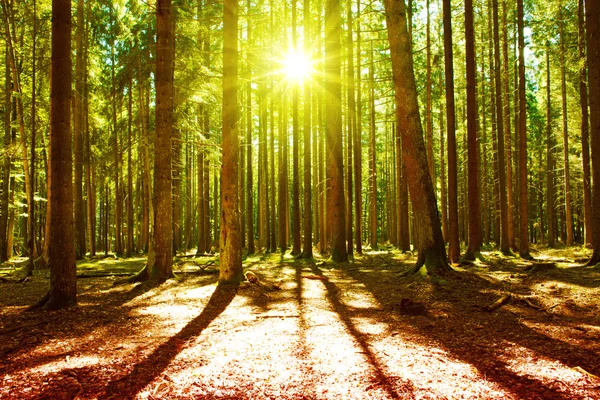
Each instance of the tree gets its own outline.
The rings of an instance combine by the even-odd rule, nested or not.
[[[590,245],[593,241],[592,226],[592,218],[590,170],[589,135],[589,124],[588,101],[586,78],[587,78],[587,67],[585,49],[586,44],[585,37],[584,4],[584,0],[578,0],[578,49],[580,62],[579,77],[579,87],[581,114],[581,141],[582,153],[583,175],[584,216],[585,220],[585,243]]]
[[[410,193],[416,220],[419,222],[416,228],[418,233],[416,247],[419,252],[417,262],[414,268],[415,273],[424,266],[429,273],[440,273],[451,270],[446,258],[446,252],[439,219],[433,187],[429,174],[427,159],[419,111],[413,65],[410,37],[407,30],[406,11],[404,0],[386,0],[385,5],[388,37],[390,45],[395,91],[395,97],[399,115],[398,120],[402,134],[402,149],[407,171]]]
[[[74,132],[74,193],[76,248],[76,255],[77,259],[83,258],[86,252],[85,225],[85,204],[83,200],[83,170],[84,156],[83,151],[84,137],[83,133],[84,127],[84,109],[83,105],[84,85],[84,40],[85,30],[84,7],[83,0],[77,0],[77,7],[76,49],[75,84],[75,93],[73,105],[74,122],[73,126]]]
[[[311,169],[311,89],[308,79],[304,83],[304,125],[303,129],[304,151],[304,219],[303,223],[304,227],[304,234],[302,258],[313,258],[312,245],[312,237],[313,233],[312,224],[312,192],[311,188],[312,184]],[[307,55],[309,50],[308,45],[311,32],[310,17],[310,0],[304,0],[304,16],[303,20],[304,26],[304,37],[305,52]]]
[[[237,93],[238,77],[237,71],[238,65],[238,0],[224,0],[223,38],[223,106],[222,151],[221,184],[221,204],[222,202],[220,241],[220,265],[219,284],[237,284],[243,280],[241,239],[238,204],[238,160],[239,154]]]
[[[468,260],[472,260],[480,254],[481,238],[481,222],[480,199],[479,181],[477,107],[476,89],[477,83],[476,74],[475,53],[474,32],[473,9],[472,0],[465,0],[465,21],[466,55],[467,93],[467,130],[468,152],[468,176],[469,234],[468,248],[464,258]]]
[[[50,290],[34,307],[43,307],[50,310],[68,308],[77,305],[75,248],[73,244],[74,235],[73,224],[73,198],[72,171],[73,163],[71,151],[71,80],[72,76],[71,45],[71,0],[52,0],[52,34],[51,91],[50,160],[51,175],[50,186],[50,197],[51,209],[49,225],[50,236],[45,240],[52,240],[52,244],[49,248]]]
[[[157,27],[156,70],[155,80],[156,90],[156,148],[154,164],[154,231],[155,259],[150,272],[150,279],[160,284],[173,276],[172,267],[173,239],[172,230],[172,207],[171,142],[173,118],[173,51],[174,45],[172,11],[172,5],[171,0],[158,0],[156,9]],[[166,151],[160,149],[170,149]]]
[[[448,237],[449,246],[448,251],[449,260],[453,263],[458,262],[460,255],[459,230],[458,223],[458,200],[457,177],[457,156],[456,145],[454,83],[452,41],[451,10],[451,0],[443,0],[444,39],[445,68],[446,98],[446,110],[448,145],[448,219],[449,230]]]
[[[591,148],[592,170],[592,204],[600,205],[600,2],[592,0],[586,2],[586,31],[588,66],[588,78],[590,94],[589,98],[590,110],[590,128]],[[592,208],[593,246],[594,252],[587,265],[593,266],[600,262],[600,208],[596,206]]]
[[[524,52],[525,48],[524,39],[524,19],[523,0],[517,0],[518,26],[519,70],[519,116],[518,120],[519,142],[519,169],[520,177],[519,181],[520,213],[520,223],[519,236],[520,240],[519,247],[520,256],[525,259],[532,259],[529,253],[528,206],[528,186],[527,181],[528,177],[527,160],[527,134],[526,130],[527,118],[526,112],[525,63]]]
[[[325,124],[327,165],[326,166],[326,183],[327,223],[329,231],[329,240],[332,260],[336,262],[347,262],[347,255],[345,225],[345,204],[343,170],[341,89],[341,59],[340,55],[341,39],[340,27],[341,23],[341,13],[339,0],[327,0],[325,6],[325,67],[326,109]]]

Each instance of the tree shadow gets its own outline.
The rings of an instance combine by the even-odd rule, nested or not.
[[[488,313],[482,311],[480,305],[489,303],[488,296],[483,289],[494,288],[490,282],[481,278],[477,279],[471,275],[462,292],[455,288],[440,290],[434,293],[437,301],[442,301],[447,308],[448,317],[436,319],[425,317],[416,317],[392,314],[399,325],[409,324],[425,338],[432,341],[455,357],[474,366],[484,375],[486,380],[494,382],[520,398],[529,398],[534,394],[553,399],[569,399],[573,397],[570,392],[552,387],[534,376],[523,374],[512,370],[506,359],[506,350],[495,343],[508,342],[530,350],[541,356],[558,361],[571,367],[580,366],[593,373],[598,370],[598,363],[577,346],[545,335],[523,324],[520,315],[499,311]],[[390,305],[396,298],[390,295],[390,288],[379,284],[390,277],[375,269],[364,272],[356,270],[341,272],[359,282],[383,305]],[[402,282],[398,282],[397,291],[398,297],[410,295],[408,291],[402,290]],[[485,345],[481,347],[474,343],[472,334],[484,340]],[[468,309],[474,305],[480,309],[476,313]],[[465,273],[459,273],[456,278],[463,280]],[[456,297],[471,297],[467,302]]]
[[[36,357],[25,363],[15,361],[27,354],[31,353],[52,341],[78,338],[78,347],[85,348],[88,343],[93,341],[95,348],[102,347],[108,337],[94,335],[88,339],[82,339],[98,329],[111,330],[111,326],[120,326],[124,318],[131,319],[131,312],[142,306],[126,304],[153,289],[150,285],[136,284],[129,288],[105,286],[111,288],[107,291],[101,290],[97,287],[79,296],[80,305],[68,310],[50,312],[41,310],[19,312],[7,317],[4,321],[6,328],[0,331],[0,339],[9,337],[20,339],[16,341],[0,341],[0,373],[13,374],[24,369],[29,369],[52,361],[52,354],[47,354],[42,357]],[[215,282],[215,278],[211,277],[199,280],[203,285],[209,285]]]
[[[200,315],[189,322],[180,332],[163,343],[141,362],[135,365],[133,369],[128,375],[112,381],[107,385],[105,394],[99,398],[122,398],[126,392],[130,396],[134,396],[159,375],[184,348],[188,340],[201,334],[203,330],[223,312],[233,300],[238,291],[238,286],[228,285],[218,285]]]
[[[320,277],[327,291],[327,297],[334,310],[338,315],[345,326],[347,330],[360,346],[362,352],[366,358],[372,369],[376,379],[376,384],[382,387],[389,397],[395,399],[401,398],[414,397],[414,386],[411,381],[403,380],[400,382],[394,382],[387,376],[381,363],[371,349],[367,339],[367,335],[360,332],[350,318],[348,307],[341,302],[339,298],[340,290],[334,283],[329,280],[317,266],[313,264],[311,268],[314,274]],[[397,385],[401,385],[403,390],[400,395],[396,390]],[[400,378],[395,379],[400,381]]]

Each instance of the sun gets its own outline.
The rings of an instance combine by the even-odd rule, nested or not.
[[[307,79],[311,75],[312,71],[312,64],[310,60],[303,52],[299,51],[290,51],[285,57],[283,61],[283,71],[286,76],[289,80],[300,81]]]

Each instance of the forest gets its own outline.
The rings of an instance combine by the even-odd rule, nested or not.
[[[0,163],[0,399],[217,398],[245,399],[530,398],[600,398],[600,2],[596,0],[195,0],[0,0],[1,75],[4,79]]]

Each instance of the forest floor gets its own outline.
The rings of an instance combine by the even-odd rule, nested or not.
[[[0,363],[0,399],[131,399],[382,399],[395,398],[600,399],[600,269],[582,267],[590,251],[579,248],[533,251],[533,256],[545,266],[526,271],[529,262],[492,251],[483,253],[485,261],[454,266],[457,272],[444,279],[401,274],[414,264],[416,256],[386,249],[356,257],[351,262],[337,266],[317,257],[309,262],[274,253],[245,259],[244,267],[257,275],[259,283],[244,282],[238,289],[216,286],[218,260],[213,257],[180,257],[175,264],[178,277],[154,289],[141,284],[115,284],[124,275],[137,271],[146,262],[144,258],[85,260],[78,265],[78,307],[58,312],[26,311],[49,287],[45,272],[21,283],[15,279],[21,273],[19,260],[0,266]],[[500,298],[508,303],[487,311]]]

